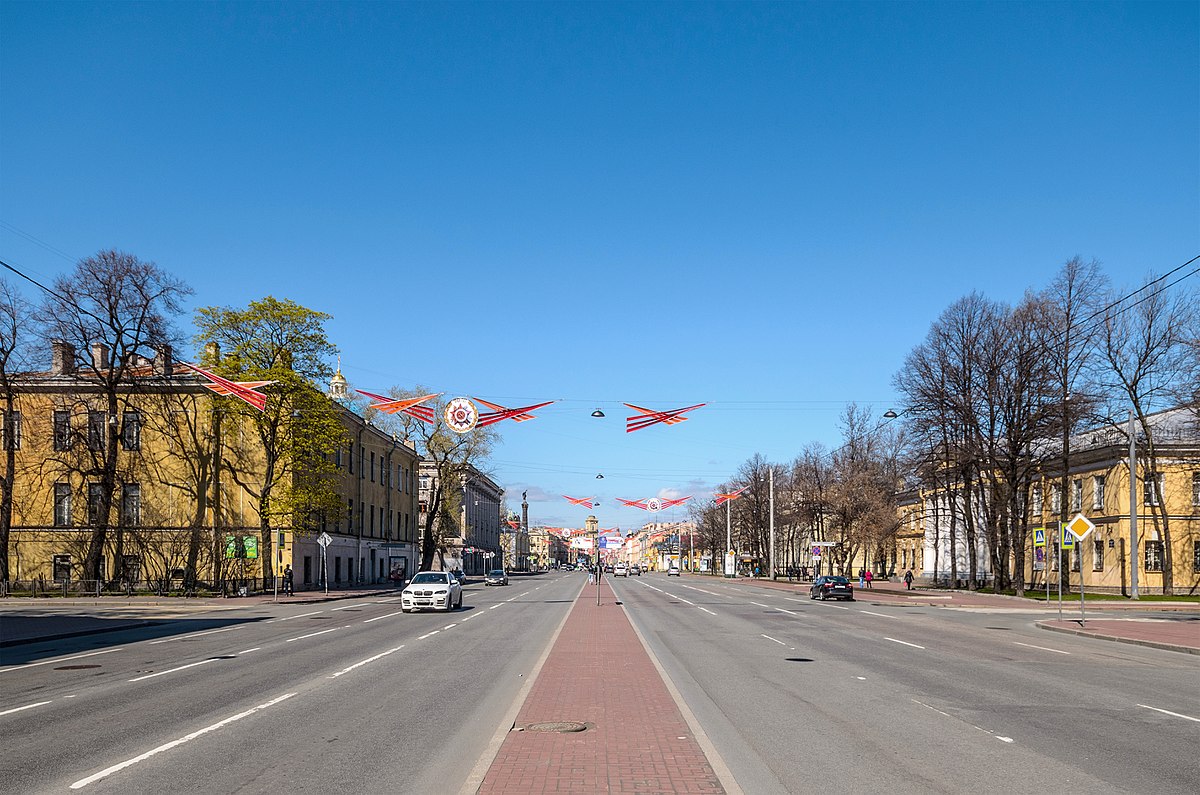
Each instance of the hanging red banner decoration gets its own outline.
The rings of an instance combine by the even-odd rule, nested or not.
[[[706,405],[704,403],[682,408],[660,411],[644,408],[633,404],[625,403],[626,406],[640,413],[627,418],[627,433],[643,429],[652,425],[660,423],[671,425],[686,421],[688,418],[680,415]]]
[[[431,399],[438,397],[440,393],[411,398],[393,398],[356,389],[355,391],[375,401],[370,407],[388,414],[402,413],[429,424],[434,421],[434,411],[431,407],[417,405]]]
[[[274,383],[274,381],[263,381],[237,382],[226,379],[211,372],[185,362],[180,362],[184,366],[194,371],[209,380],[205,387],[220,395],[233,396],[243,401],[261,411],[265,410],[267,396],[257,391],[258,388]]]

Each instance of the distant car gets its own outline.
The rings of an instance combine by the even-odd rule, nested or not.
[[[488,572],[485,576],[484,581],[486,586],[495,585],[509,585],[507,573],[502,569],[497,569]]]
[[[667,571],[667,576],[680,576],[680,568],[676,565],[672,564]]]
[[[614,569],[613,565],[611,564],[605,564],[604,568],[604,572],[607,573],[613,573]]]
[[[425,609],[429,609],[449,611],[461,608],[463,596],[462,587],[454,573],[443,571],[423,571],[417,573],[401,593],[401,608],[403,612]]]
[[[831,598],[843,599],[850,601],[854,601],[853,587],[849,580],[843,576],[822,575],[817,577],[810,589],[810,598],[823,600]]]
[[[627,565],[623,563],[619,563],[614,566],[613,572],[614,576],[628,576],[629,571]]]
[[[637,564],[635,564],[629,567],[629,574],[634,575],[640,576],[642,573],[641,567]]]
[[[457,569],[450,572],[458,582],[461,585],[465,585],[467,581],[465,573],[461,569]]]

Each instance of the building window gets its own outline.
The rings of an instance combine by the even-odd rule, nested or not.
[[[53,446],[55,451],[67,451],[71,449],[70,411],[57,410],[53,412]]]
[[[376,456],[373,450],[370,455],[370,478],[371,482],[375,482],[375,460]]]
[[[54,525],[57,527],[67,527],[71,525],[71,488],[69,483],[56,483],[54,487]]]
[[[128,411],[124,413],[124,420],[122,430],[122,444],[124,450],[131,451],[136,451],[140,450],[141,438],[141,420],[140,413],[136,411]]]
[[[89,524],[93,526],[100,524],[101,518],[101,506],[103,491],[102,485],[97,483],[89,483],[87,490],[88,499],[87,497],[88,520]]]
[[[1143,479],[1143,501],[1145,506],[1155,506],[1159,505],[1159,500],[1162,494],[1162,473],[1149,473]]]
[[[1200,539],[1193,540],[1193,571],[1196,573],[1200,573]]]
[[[1071,510],[1077,512],[1082,511],[1083,489],[1083,483],[1082,479],[1075,479],[1072,483]]]
[[[1098,475],[1093,477],[1093,495],[1092,508],[1096,511],[1103,511],[1105,500],[1105,493],[1106,479],[1104,475]]]
[[[1145,543],[1145,571],[1150,572],[1161,572],[1163,569],[1163,541],[1157,541],[1147,540]]]
[[[22,420],[20,411],[14,411],[6,414],[3,429],[3,439],[4,449],[18,450],[21,449],[22,434]]]
[[[353,499],[348,500],[347,523],[347,533],[353,533],[353,521],[354,503]]]
[[[141,560],[139,556],[135,555],[123,555],[123,561],[124,577],[127,582],[133,583],[140,582],[142,578],[141,573]]]
[[[1056,484],[1051,486],[1051,512],[1056,516],[1060,514],[1062,505],[1061,494],[1061,489],[1059,485]]]
[[[1093,558],[1092,565],[1093,571],[1103,571],[1104,566],[1103,561],[1103,554],[1104,546],[1102,540],[1096,539],[1093,543]]]
[[[1192,478],[1192,502],[1193,506],[1200,506],[1200,472],[1194,472]]]
[[[374,537],[375,533],[375,507],[373,504],[370,508],[369,528],[368,535]]]
[[[348,451],[348,457],[347,464],[349,473],[353,474],[354,471],[353,466],[354,453],[353,455],[354,443],[350,441]]]
[[[335,462],[337,467],[343,467],[343,456],[342,449],[339,445],[335,452]]]
[[[122,486],[121,505],[121,523],[127,527],[136,527],[141,525],[140,504],[140,484],[126,484]]]
[[[367,465],[366,451],[360,445],[360,479],[365,479],[367,475],[366,467]]]
[[[1032,513],[1038,516],[1041,515],[1043,507],[1043,493],[1041,485],[1036,485],[1032,487]]]
[[[105,448],[106,428],[107,422],[107,413],[102,411],[89,411],[88,416],[88,443],[89,449],[96,451],[103,451]]]

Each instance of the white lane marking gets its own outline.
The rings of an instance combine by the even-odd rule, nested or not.
[[[9,709],[4,711],[0,711],[0,716],[6,715],[17,712],[51,703],[51,701],[42,701],[15,708]]]
[[[123,650],[119,647],[117,648],[91,652],[68,657],[18,665],[4,668],[0,668],[0,673],[10,672],[27,668],[59,663],[113,652]]]
[[[796,612],[788,610],[783,608],[775,607],[774,610],[793,616],[798,615]]]
[[[998,735],[991,731],[975,725],[969,724],[974,728],[992,736],[1001,741],[1007,743],[1013,743],[1015,739],[1005,736]],[[948,718],[959,720],[951,715],[916,699],[911,699],[912,701],[937,713]]]
[[[394,597],[377,600],[380,603],[384,603],[393,602],[401,599],[402,597],[396,596],[398,597]]]
[[[472,613],[472,614],[467,616],[462,619],[461,619],[460,623],[464,623],[469,620],[470,620],[480,614]]]
[[[438,634],[441,630],[434,630],[434,631],[418,637],[417,640],[423,640],[434,635]]]
[[[912,699],[913,702],[925,707],[942,715],[949,718],[954,717],[947,713],[940,710],[930,705],[915,699]]]
[[[351,665],[344,669],[331,675],[330,678],[336,678],[369,663],[391,654],[405,647],[401,645]]]
[[[70,785],[70,789],[79,789],[107,777],[112,774],[171,749],[265,709],[296,695],[296,693],[288,693],[189,734],[155,748],[136,757],[126,760],[85,778],[79,780]]]
[[[369,619],[364,620],[363,623],[368,623],[397,615],[403,614],[403,610],[399,611],[396,611]]]
[[[255,647],[250,649],[248,649],[240,652],[237,654],[247,654],[261,649],[261,647]]]
[[[272,619],[269,620],[263,623],[271,623],[280,622],[313,615],[323,612],[323,610],[318,610],[307,613]]]
[[[783,597],[787,600],[797,602],[803,602],[807,600],[792,597]],[[808,600],[807,601],[811,601],[812,600]]]
[[[217,658],[207,658],[207,659],[159,672],[146,675],[127,680],[129,682],[136,682],[176,672],[212,662]]]
[[[493,610],[498,608],[498,607],[502,606],[502,603],[498,603],[489,607],[489,610]]]
[[[778,644],[786,646],[787,644],[784,642],[763,633],[761,636]]]
[[[1041,650],[1065,655],[1069,655],[1072,653],[1066,651],[1019,642],[1013,642],[1017,645]]]
[[[335,627],[329,629],[303,635],[288,639],[284,642],[288,643],[303,639],[325,634],[338,630],[343,627]]]
[[[678,600],[689,605],[695,606],[695,603],[692,602],[682,597],[676,597]]]
[[[1196,722],[1200,722],[1200,718],[1190,716],[1177,713],[1143,704],[1137,704],[1137,706],[1149,709],[1173,716]]]
[[[351,604],[353,605],[348,605],[341,607],[334,608],[330,611],[337,611],[356,608],[362,606],[358,604]],[[366,602],[365,604],[372,604],[372,602]]]
[[[925,649],[926,647],[892,638],[888,637],[885,637],[885,640],[901,644],[920,649]]]
[[[450,629],[458,625],[456,624],[458,623],[453,623],[451,624],[446,626],[442,629],[446,630]]]
[[[717,614],[716,613],[703,607],[699,607],[699,609],[703,610],[705,612],[715,616]]]
[[[845,606],[826,604],[828,603],[822,603],[826,607],[837,609],[850,610],[851,608]]]
[[[750,602],[750,604],[764,608],[768,608],[769,606],[767,605],[755,602]]]
[[[897,619],[900,617],[892,615],[879,613],[866,610],[859,610],[860,613],[862,613],[880,617],[885,617],[891,619]]]
[[[240,629],[240,626],[222,628],[194,633],[186,635],[163,639],[150,642],[150,646],[173,641],[192,638]]]

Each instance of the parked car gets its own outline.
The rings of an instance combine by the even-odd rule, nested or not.
[[[495,585],[509,585],[507,573],[502,569],[497,569],[488,572],[485,576],[484,581],[486,586]]]
[[[417,573],[401,593],[401,608],[403,612],[425,609],[429,609],[449,611],[461,608],[463,596],[462,587],[454,573],[443,571],[423,571]]]
[[[629,574],[634,575],[640,576],[642,573],[641,565],[635,564],[629,567]]]
[[[613,572],[614,576],[628,576],[628,568],[626,564],[622,563],[619,563],[614,566]]]
[[[673,564],[668,567],[667,574],[669,576],[680,576],[680,570],[678,566]]]
[[[823,600],[831,598],[844,599],[850,601],[854,601],[853,586],[845,576],[822,575],[817,577],[810,589],[810,598]]]
[[[613,573],[614,569],[613,564],[604,564],[604,573]]]

